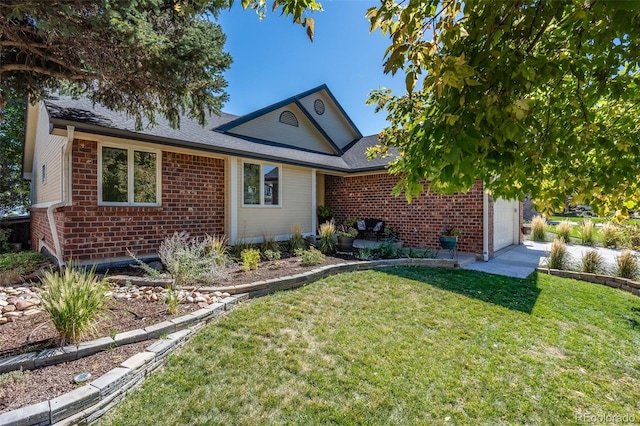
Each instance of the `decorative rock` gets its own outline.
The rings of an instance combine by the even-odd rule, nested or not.
[[[91,378],[91,373],[87,372],[84,372],[79,374],[74,377],[74,382],[77,383],[82,383],[86,381]]]
[[[6,301],[10,304],[14,304],[19,300],[21,300],[17,297],[13,296],[8,298],[7,299]],[[6,292],[9,294],[12,294],[8,292]]]
[[[25,310],[23,313],[23,316],[29,316],[37,314],[43,311],[40,311],[42,310],[36,308],[32,308],[32,309]]]
[[[9,322],[9,319],[5,317],[0,317],[0,325]]]
[[[194,298],[194,301],[198,303],[199,302],[206,302],[207,299],[204,297],[200,295]]]
[[[161,287],[154,287],[153,291],[156,293],[160,293],[163,292],[164,289]]]
[[[222,297],[222,292],[218,291],[216,291],[212,294],[214,294],[214,296],[218,297]]]
[[[221,294],[221,297],[226,298],[226,297],[230,297],[230,294],[226,292],[225,292]]]
[[[22,299],[20,300],[18,300],[15,305],[16,310],[21,311],[23,311],[35,305],[29,301]]]
[[[22,312],[18,311],[12,311],[4,313],[4,316],[8,318],[15,318],[20,317],[24,314]]]
[[[200,308],[204,308],[208,306],[208,303],[204,302],[198,302],[197,304]]]
[[[189,296],[186,299],[188,303],[194,303],[195,299],[193,297]]]
[[[9,303],[5,300],[1,300],[0,298],[0,307],[4,307],[8,305]]]
[[[2,308],[2,313],[5,314],[15,311],[16,309],[15,305],[11,304],[8,304],[8,305]]]

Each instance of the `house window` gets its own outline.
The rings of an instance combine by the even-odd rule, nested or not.
[[[99,188],[100,204],[109,205],[159,205],[159,155],[157,151],[105,146],[101,146],[99,163],[100,167],[100,184]]]
[[[281,200],[280,191],[281,185],[280,167],[271,164],[243,163],[243,206],[280,206]]]

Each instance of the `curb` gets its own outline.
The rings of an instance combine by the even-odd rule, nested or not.
[[[148,346],[145,351],[134,355],[115,368],[87,384],[50,400],[34,404],[0,414],[0,426],[54,425],[71,425],[92,423],[121,401],[129,393],[141,385],[146,377],[163,364],[170,353],[183,346],[202,327],[208,322],[232,309],[240,302],[248,298],[247,294],[228,297],[201,310],[206,311],[194,316],[198,311],[181,318],[192,316],[188,321],[180,323],[190,325],[180,330],[171,332],[167,337]],[[114,344],[114,339],[104,338],[85,343],[94,349],[105,344],[108,339]],[[64,348],[60,348],[60,353],[64,353]]]
[[[630,279],[605,275],[554,269],[538,266],[535,271],[561,277],[574,279],[607,286],[613,288],[619,289],[633,294],[640,297],[640,282]]]

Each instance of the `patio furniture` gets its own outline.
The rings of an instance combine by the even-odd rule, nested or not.
[[[379,240],[380,235],[384,233],[385,226],[385,222],[383,220],[372,218],[366,218],[368,219],[357,220],[357,223],[358,237],[364,237],[365,232],[372,232],[376,237],[376,241]]]

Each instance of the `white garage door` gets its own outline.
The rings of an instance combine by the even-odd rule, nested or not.
[[[513,244],[517,244],[519,239],[518,227],[519,211],[519,205],[518,201],[498,199],[494,203],[494,251],[496,251]]]

